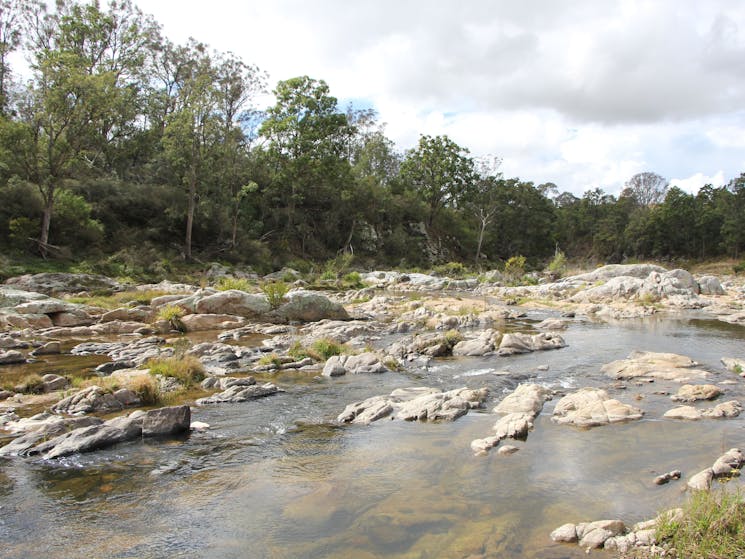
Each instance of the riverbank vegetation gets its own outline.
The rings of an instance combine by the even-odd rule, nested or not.
[[[52,267],[138,278],[174,276],[194,263],[217,261],[251,267],[261,274],[286,265],[302,272],[347,253],[363,266],[425,267],[455,262],[476,270],[501,267],[513,257],[526,257],[528,266],[546,265],[555,254],[595,262],[690,259],[739,258],[745,246],[745,173],[723,185],[706,185],[696,194],[686,193],[651,171],[633,176],[618,197],[596,187],[579,197],[567,191],[575,185],[538,184],[516,177],[502,176],[498,157],[477,158],[446,136],[422,136],[414,148],[400,153],[372,110],[340,106],[325,81],[304,76],[282,80],[274,85],[275,105],[260,107],[256,99],[271,86],[262,70],[230,53],[217,52],[194,40],[178,46],[162,35],[160,26],[128,0],[103,5],[64,0],[47,9],[40,0],[2,0],[0,50],[0,253],[5,255],[3,275]],[[27,70],[10,66],[11,54],[24,53],[31,64]]]

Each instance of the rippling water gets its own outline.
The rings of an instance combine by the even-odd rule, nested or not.
[[[654,392],[676,389],[675,385],[659,383],[612,391],[612,396],[645,409],[645,420],[589,430],[554,425],[549,419],[554,403],[548,402],[528,439],[515,455],[474,457],[469,449],[470,440],[487,436],[496,418],[487,411],[508,391],[527,379],[559,390],[611,384],[599,374],[600,365],[626,356],[634,349],[682,353],[714,373],[712,381],[727,389],[726,399],[745,399],[745,381],[722,369],[720,357],[745,357],[745,329],[688,315],[677,319],[649,319],[608,324],[577,320],[564,335],[569,348],[506,358],[444,360],[418,372],[319,379],[299,372],[275,377],[287,393],[256,401],[194,409],[193,419],[208,422],[213,429],[178,440],[136,442],[51,464],[19,460],[0,461],[0,556],[10,558],[159,558],[190,557],[221,558],[392,558],[531,557],[551,559],[586,556],[578,547],[553,544],[547,534],[559,524],[619,516],[629,523],[651,517],[661,509],[681,503],[684,480],[659,487],[651,483],[656,474],[678,468],[686,478],[711,464],[718,455],[732,446],[745,447],[745,420],[684,422],[660,419],[672,405],[667,395]],[[413,385],[490,387],[493,397],[486,410],[463,417],[454,423],[428,424],[384,420],[369,426],[337,426],[332,421],[347,403]],[[525,328],[551,313],[534,313],[522,324]]]

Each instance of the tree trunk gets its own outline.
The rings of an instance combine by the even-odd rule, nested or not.
[[[231,240],[231,248],[234,249],[236,248],[237,231],[239,211],[238,204],[236,204],[233,215],[232,223]]]
[[[48,252],[48,247],[49,233],[53,208],[55,188],[53,185],[49,185],[43,193],[44,205],[39,242],[39,250],[42,257],[46,259]]]
[[[185,259],[189,262],[192,258],[192,232],[196,201],[196,170],[193,165],[190,171],[188,198],[185,244]]]
[[[479,232],[477,248],[475,262],[475,266],[479,266],[480,262],[480,258],[482,245],[485,231],[487,224],[486,220],[482,219],[480,228]]]

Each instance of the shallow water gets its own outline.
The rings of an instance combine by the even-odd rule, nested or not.
[[[551,543],[548,533],[563,523],[618,517],[629,523],[652,517],[659,510],[682,503],[685,478],[708,466],[728,447],[745,447],[745,419],[686,422],[660,419],[672,405],[668,396],[654,392],[677,390],[677,385],[662,382],[610,391],[613,396],[646,410],[643,421],[585,430],[555,425],[549,419],[554,403],[548,402],[527,441],[515,443],[521,450],[512,456],[472,456],[469,441],[489,435],[495,417],[488,412],[496,401],[526,379],[562,390],[612,384],[598,372],[602,364],[625,357],[634,349],[681,353],[698,361],[727,392],[721,399],[745,399],[745,382],[719,365],[720,357],[745,357],[745,329],[688,315],[676,318],[627,321],[611,324],[576,320],[564,334],[568,348],[506,358],[448,359],[416,372],[320,379],[306,373],[285,373],[275,379],[288,392],[262,400],[194,409],[193,419],[209,423],[213,429],[176,440],[135,442],[54,463],[0,460],[0,556],[9,558],[60,557],[160,558],[187,557],[224,558],[456,558],[474,556],[507,558],[530,557],[552,559],[586,556],[578,547]],[[384,420],[369,426],[337,426],[332,421],[347,403],[413,385],[490,387],[493,395],[486,410],[470,414],[452,423],[428,424]],[[677,468],[683,470],[684,479],[661,487],[652,484],[655,475]],[[536,311],[523,322],[524,329],[552,313]]]

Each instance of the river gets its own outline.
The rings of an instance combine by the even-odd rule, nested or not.
[[[600,367],[637,349],[687,355],[713,373],[710,381],[726,390],[721,400],[745,399],[745,380],[723,369],[721,357],[745,357],[745,329],[689,314],[610,323],[576,319],[563,334],[568,346],[560,350],[507,357],[445,359],[419,371],[324,378],[299,372],[265,376],[287,392],[251,402],[193,408],[193,419],[209,423],[212,429],[177,439],[140,441],[51,463],[20,459],[0,459],[0,556],[7,558],[412,558],[563,558],[587,556],[579,547],[551,542],[549,532],[563,523],[621,517],[629,525],[682,502],[685,479],[705,468],[730,447],[745,447],[745,418],[691,422],[661,419],[663,412],[674,406],[666,392],[676,391],[676,384],[660,382],[609,390],[613,397],[642,408],[646,415],[639,421],[584,430],[554,424],[549,418],[555,402],[548,402],[528,438],[514,455],[473,456],[469,441],[489,435],[496,416],[489,413],[494,404],[522,381],[537,382],[562,391],[588,386],[608,387],[614,382],[600,375]],[[452,423],[412,423],[383,420],[368,426],[338,426],[333,420],[348,403],[408,386],[490,387],[491,395],[486,410],[474,411]],[[655,487],[654,476],[680,468],[684,479]],[[555,313],[534,310],[518,327],[524,329]]]

